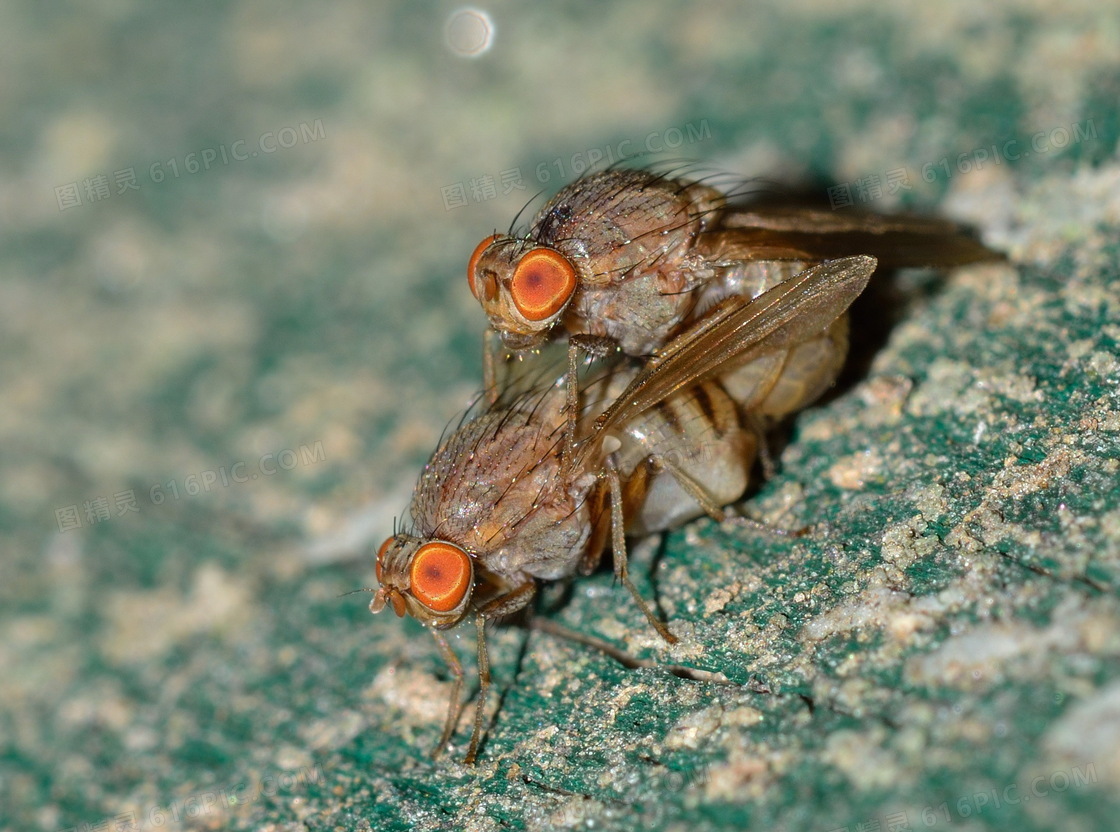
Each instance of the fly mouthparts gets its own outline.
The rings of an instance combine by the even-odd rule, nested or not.
[[[370,613],[377,614],[385,607],[386,603],[390,604],[393,610],[398,617],[404,617],[406,610],[406,605],[404,597],[395,589],[391,587],[381,587],[376,592],[369,605]]]

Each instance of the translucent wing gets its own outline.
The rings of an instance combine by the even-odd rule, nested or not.
[[[864,289],[877,264],[875,257],[862,255],[828,261],[807,270],[749,301],[743,298],[731,298],[695,325],[672,340],[649,360],[646,365],[608,409],[597,418],[588,437],[581,443],[580,455],[591,454],[610,429],[626,422],[678,391],[714,375],[732,358],[745,360],[801,343],[819,334],[841,315]]]
[[[899,232],[943,235],[959,233],[960,229],[953,223],[944,219],[901,214],[897,215],[876,214],[851,210],[830,210],[805,206],[758,206],[730,210],[721,224],[726,228],[748,228],[787,232],[818,232],[828,234],[857,232],[880,234]]]
[[[863,254],[875,255],[883,268],[922,266],[947,267],[1000,258],[999,254],[990,250],[958,226],[946,220],[908,215],[879,215],[848,210],[836,211],[809,207],[759,206],[730,210],[721,220],[717,229],[709,234],[706,242],[723,257],[742,260],[775,259],[821,260]]]

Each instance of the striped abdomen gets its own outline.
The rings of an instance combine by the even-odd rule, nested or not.
[[[639,535],[670,528],[705,512],[680,479],[685,478],[702,491],[715,506],[724,506],[739,499],[746,487],[757,446],[754,433],[744,427],[739,408],[718,382],[707,381],[676,394],[655,406],[627,425],[617,457],[619,470],[626,482],[626,528],[628,533]]]

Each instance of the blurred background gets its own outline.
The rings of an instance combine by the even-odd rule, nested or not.
[[[923,210],[963,221],[1040,281],[1023,294],[1010,265],[963,279],[960,298],[938,312],[929,280],[913,282],[923,318],[905,338],[954,320],[960,334],[903,354],[888,372],[957,396],[988,389],[1017,403],[1016,425],[1101,431],[1095,445],[1051,475],[1081,471],[1081,503],[1057,491],[1012,519],[1028,532],[1067,511],[1081,511],[1079,552],[1116,560],[1119,516],[1108,466],[1117,430],[1116,226],[1120,225],[1120,14],[1101,2],[831,2],[542,4],[203,2],[11,3],[0,6],[0,816],[4,829],[295,828],[627,828],[639,815],[649,828],[919,828],[1101,828],[1102,796],[1120,784],[1115,574],[1109,567],[1080,584],[1059,555],[1004,582],[1030,587],[1000,609],[1030,609],[1030,630],[985,632],[978,649],[1019,656],[1024,642],[1082,655],[1078,685],[1059,685],[1056,674],[1010,674],[999,694],[963,683],[943,699],[921,695],[878,722],[852,697],[801,747],[782,739],[810,725],[811,676],[790,668],[792,697],[764,719],[756,700],[728,700],[653,671],[627,671],[589,650],[506,629],[494,637],[501,709],[479,768],[459,767],[464,735],[444,762],[429,762],[450,686],[430,638],[415,623],[368,615],[366,595],[336,596],[373,582],[372,559],[445,425],[480,387],[482,316],[463,279],[473,245],[587,169],[637,155],[812,187],[836,209]],[[981,331],[968,300],[991,320],[1026,333],[1051,298],[1068,313],[1052,389],[963,375],[936,351]],[[671,536],[659,583],[676,587],[665,608],[698,621],[738,602],[749,617],[752,600],[719,576],[745,576],[762,556],[729,572],[699,569],[744,535],[704,523]],[[965,598],[961,618],[938,614],[923,643],[903,643],[878,684],[928,691],[901,662],[978,622],[991,628],[991,606]],[[992,808],[1041,748],[1060,749],[1096,735],[1101,755],[1049,764],[1049,798]],[[624,605],[603,574],[578,593],[572,624]],[[982,556],[949,540],[954,553],[910,593],[941,591]],[[1054,460],[994,446],[977,452],[970,475],[990,484],[1009,458],[1037,466]],[[768,612],[749,637],[789,630],[772,664],[794,667],[805,617],[786,625]],[[1048,402],[1074,401],[1079,361],[1093,370],[1088,410],[1032,422]],[[744,684],[758,669],[696,649],[686,657]],[[853,469],[857,484],[893,468],[891,452],[921,462],[925,449],[911,443]],[[961,485],[971,504],[946,507],[943,533],[995,500]],[[835,431],[818,422],[817,449],[787,459],[790,470],[828,458]],[[857,636],[837,625],[832,668],[862,651]],[[796,487],[767,484],[759,505],[788,511]],[[598,632],[640,651],[661,650],[617,623]],[[1007,344],[974,351],[971,366],[1019,360]],[[842,472],[822,479],[841,507],[859,494]],[[852,408],[890,405],[893,382],[870,387]],[[1070,642],[1048,628],[1065,615],[1089,634]],[[976,417],[965,438],[1001,433],[1000,419]],[[575,741],[549,759],[561,712]],[[834,581],[832,604],[866,584]],[[1060,718],[1086,720],[1058,736],[1047,733]],[[818,556],[846,545],[841,533],[821,543]],[[1077,699],[1097,703],[1087,717],[1068,710]],[[882,540],[855,549],[878,563]],[[469,659],[470,633],[454,644]]]

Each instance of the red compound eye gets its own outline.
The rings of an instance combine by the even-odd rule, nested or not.
[[[539,248],[530,251],[522,257],[515,270],[510,287],[512,299],[519,312],[529,321],[541,321],[556,315],[571,298],[576,288],[577,280],[575,268],[565,256],[551,249]]]
[[[460,548],[450,543],[436,541],[425,544],[418,549],[413,559],[410,572],[411,592],[414,597],[427,607],[437,612],[447,612],[456,608],[462,601],[471,586],[473,575],[473,567],[470,557]]]
[[[480,301],[484,299],[480,295],[479,286],[479,282],[476,274],[478,262],[484,252],[496,241],[502,236],[498,234],[494,234],[482,240],[474,250],[468,262],[467,274],[468,284],[473,295]]]
[[[395,537],[390,537],[383,542],[378,551],[375,566],[375,572],[379,585],[383,585],[383,568],[382,563],[385,554],[395,540]]]

